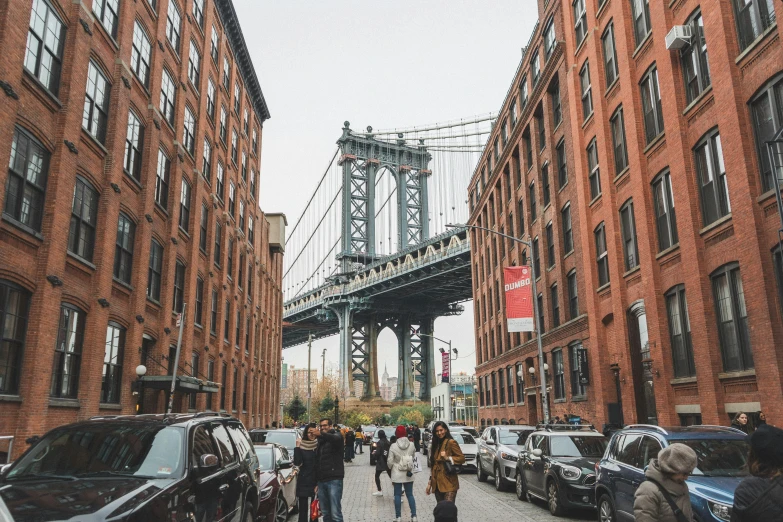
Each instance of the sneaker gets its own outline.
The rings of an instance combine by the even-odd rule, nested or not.
[[[411,518],[411,522],[418,522],[417,516],[413,515]]]
[[[392,520],[394,521],[392,522],[401,522],[401,518],[396,518]]]
[[[382,491],[377,491],[373,493],[372,496],[374,496],[378,497],[383,496],[383,495]]]

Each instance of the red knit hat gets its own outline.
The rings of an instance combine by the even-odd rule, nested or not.
[[[406,428],[402,425],[398,425],[395,431],[395,435],[398,439],[407,437],[407,433]]]

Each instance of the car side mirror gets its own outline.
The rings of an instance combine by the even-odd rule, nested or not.
[[[205,472],[211,471],[217,468],[219,465],[218,457],[213,454],[204,454],[199,458],[198,467],[200,471]]]
[[[543,455],[543,451],[541,449],[537,448],[532,450],[531,455],[532,459],[535,460],[540,460],[541,456]]]
[[[281,469],[291,469],[293,466],[293,462],[290,460],[283,460],[278,463],[278,468]]]
[[[0,465],[0,477],[5,476],[6,474],[10,469],[12,465],[12,463],[6,463],[8,464],[4,464]]]

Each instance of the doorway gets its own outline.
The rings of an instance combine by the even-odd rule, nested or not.
[[[533,426],[538,425],[537,402],[537,395],[533,394],[528,396],[528,420],[527,424]]]
[[[635,384],[634,388],[637,417],[637,422],[642,423],[657,425],[658,423],[652,367],[645,308],[642,300],[633,304],[628,310],[628,318],[632,373]]]

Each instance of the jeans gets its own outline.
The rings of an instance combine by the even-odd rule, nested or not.
[[[343,490],[343,479],[336,479],[318,483],[318,497],[323,515],[323,522],[344,522],[341,505],[342,494]]]
[[[363,454],[363,441],[364,440],[356,438],[358,439],[355,442],[354,452],[355,454],[357,447],[358,449],[360,451],[358,452]]]
[[[405,493],[411,512],[411,517],[416,517],[416,505],[413,493],[413,482],[406,482],[404,483],[393,483],[394,489],[394,501],[396,516],[397,519],[401,518],[402,502],[402,490],[404,486]]]

